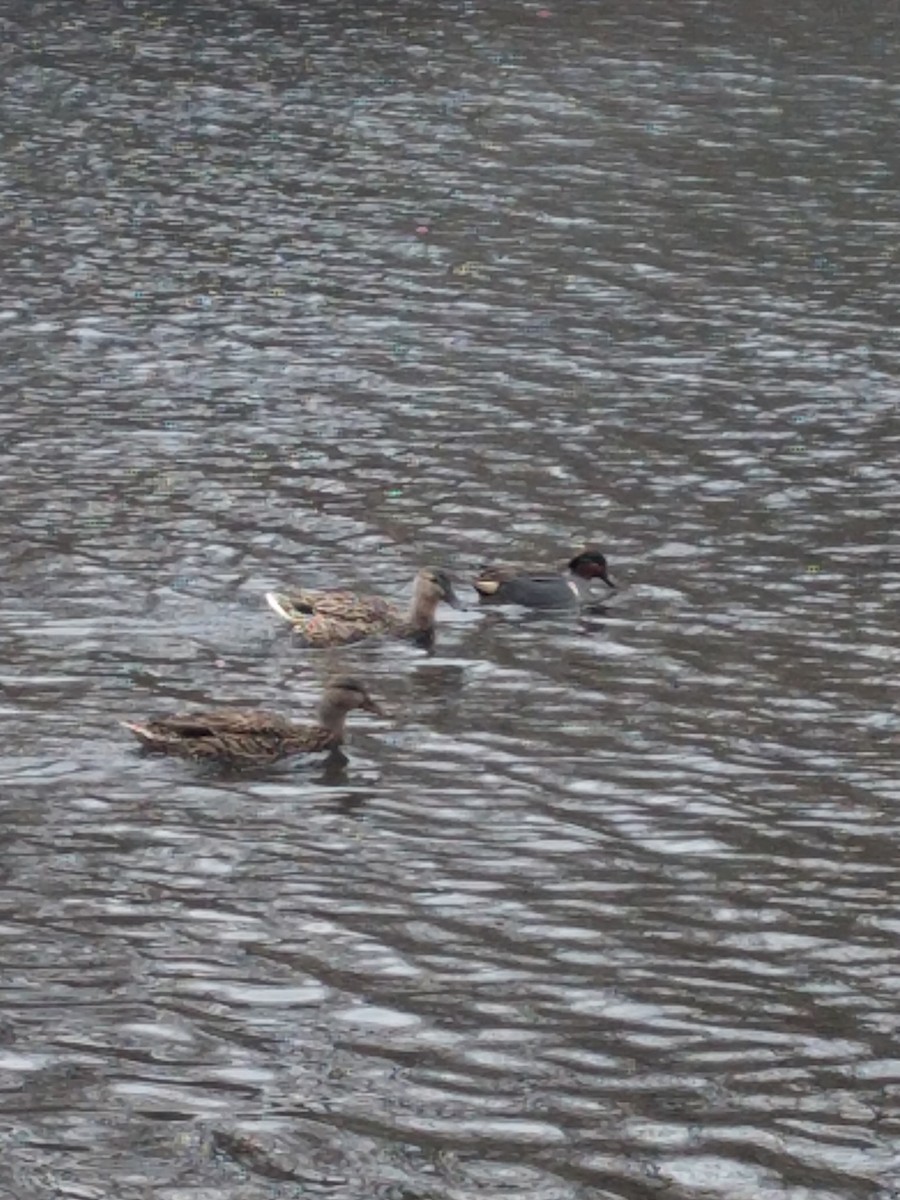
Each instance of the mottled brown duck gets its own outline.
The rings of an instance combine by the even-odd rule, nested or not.
[[[441,602],[460,608],[450,577],[441,569],[424,568],[416,574],[411,602],[406,612],[380,597],[339,590],[298,589],[266,593],[266,602],[277,614],[291,624],[304,643],[311,647],[339,646],[378,636],[389,636],[411,640],[426,646],[433,641],[437,608]]]
[[[327,682],[318,709],[316,723],[296,724],[278,715],[263,711],[227,709],[182,713],[151,719],[145,722],[121,722],[141,743],[146,750],[199,760],[237,765],[269,764],[285,757],[336,750],[343,741],[347,714],[358,708],[380,715],[385,715],[363,683],[355,678],[341,676]]]

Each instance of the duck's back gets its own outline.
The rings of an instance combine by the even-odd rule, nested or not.
[[[306,598],[309,611],[324,617],[330,617],[352,623],[387,623],[400,616],[395,606],[377,595],[360,595],[349,591],[335,590],[307,591],[301,594]]]
[[[479,587],[479,592],[486,601],[505,604],[512,604],[536,608],[563,608],[578,605],[580,598],[579,591],[575,583],[558,574],[547,573],[531,575],[520,575],[502,580],[494,591],[490,593],[483,592]]]

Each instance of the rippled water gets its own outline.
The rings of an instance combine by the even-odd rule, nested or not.
[[[900,481],[896,128],[900,37],[890,16],[812,6],[704,5],[333,4],[312,12],[284,1],[264,5],[8,4],[4,24],[0,461],[4,513],[0,923],[0,1197],[235,1198],[634,1200],[892,1200],[900,1194],[897,701]],[[497,609],[442,613],[436,654],[385,643],[303,654],[262,605],[262,592],[278,583],[351,584],[400,598],[420,564],[445,564],[461,583],[490,557],[553,562],[590,540],[602,543],[622,587],[602,614],[536,618]],[[286,767],[240,779],[137,755],[116,719],[216,701],[304,709],[335,666],[360,672],[395,716],[354,720],[346,767]]]

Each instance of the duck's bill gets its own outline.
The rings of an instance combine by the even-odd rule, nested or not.
[[[463,609],[464,607],[462,602],[455,592],[451,589],[445,593],[444,599],[446,603],[455,609]]]
[[[616,584],[608,573],[605,571],[599,576],[607,586],[611,589],[616,589],[617,585]]]
[[[377,702],[373,698],[369,697],[362,707],[366,711],[382,717],[388,717],[389,713]]]

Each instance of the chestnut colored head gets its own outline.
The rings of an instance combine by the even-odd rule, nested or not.
[[[575,575],[586,580],[600,579],[610,588],[614,589],[616,586],[608,572],[607,562],[604,555],[597,551],[586,550],[569,561],[568,568]]]

